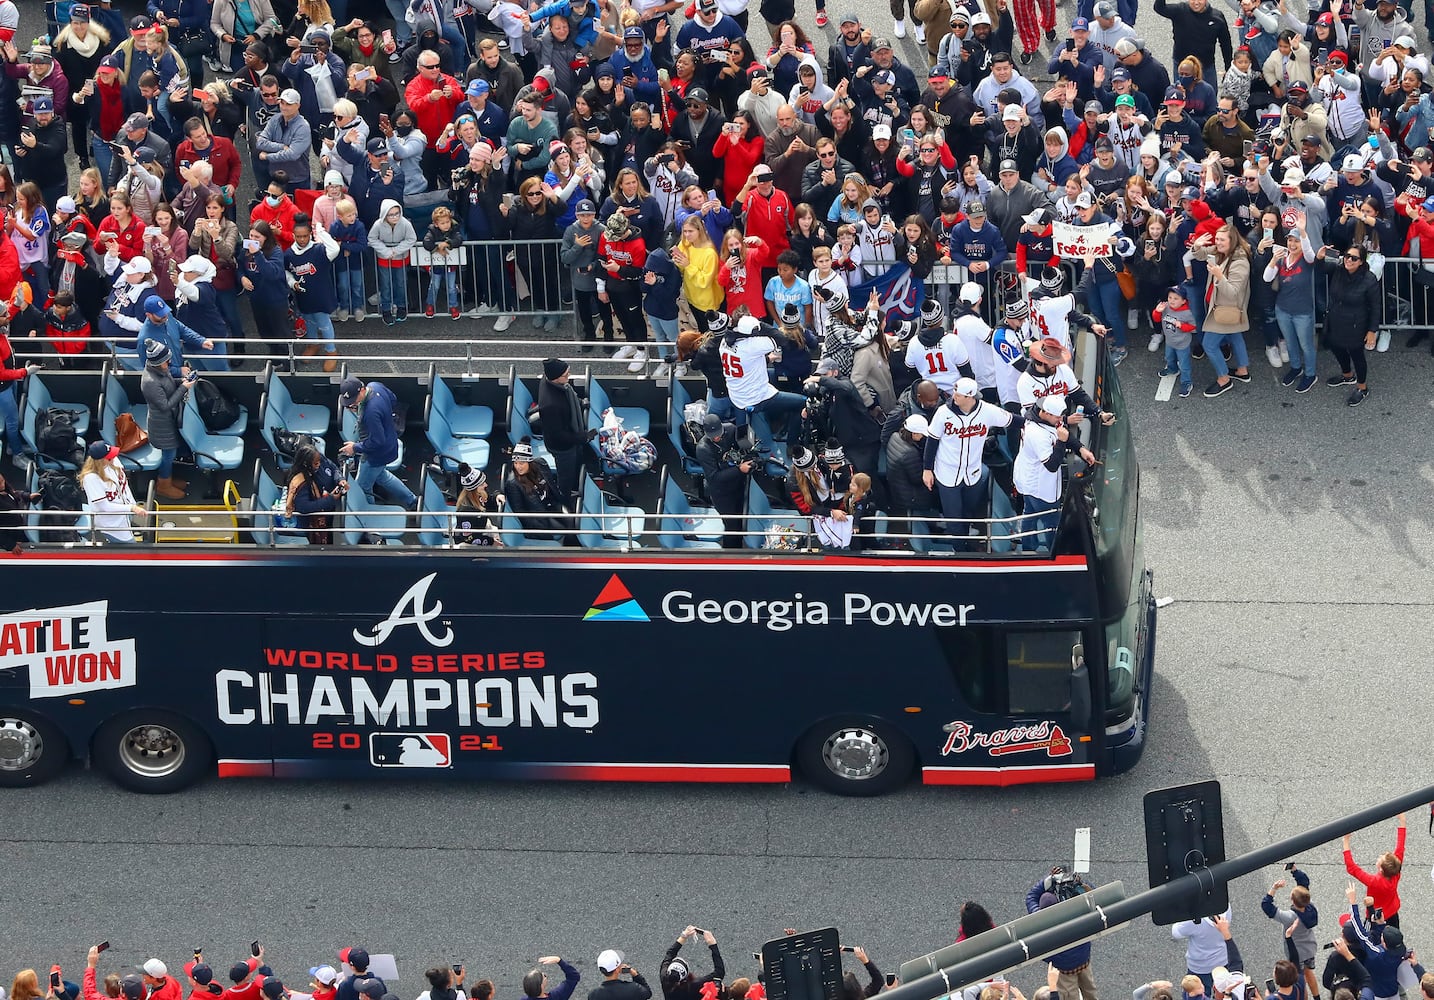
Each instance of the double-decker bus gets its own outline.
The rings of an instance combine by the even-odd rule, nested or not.
[[[215,772],[222,777],[372,777],[383,772],[453,778],[727,782],[809,782],[842,794],[881,794],[914,779],[937,785],[992,785],[1085,780],[1129,770],[1143,751],[1150,708],[1156,612],[1141,546],[1138,469],[1125,402],[1101,345],[1089,336],[1082,344],[1083,382],[1116,423],[1083,427],[1100,465],[1068,480],[1051,548],[1029,553],[993,542],[983,553],[872,547],[863,552],[668,547],[651,536],[664,521],[649,508],[623,544],[547,546],[470,547],[406,527],[387,545],[351,545],[341,516],[334,545],[281,544],[267,502],[246,502],[223,537],[167,541],[163,532],[188,523],[183,510],[161,506],[139,545],[97,544],[91,531],[61,541],[36,526],[24,555],[6,560],[0,618],[0,785],[30,785],[53,777],[74,760],[88,762],[131,790],[169,793]],[[605,393],[660,417],[672,386],[656,380],[603,379]],[[225,489],[257,498],[270,461],[253,419],[244,446],[258,457],[252,480]],[[510,409],[517,377],[475,380],[500,415]],[[433,391],[431,376],[384,376],[384,383],[418,402]],[[82,400],[92,374],[47,384],[55,399]],[[249,373],[225,383],[238,396],[274,376]],[[313,376],[314,399],[334,399],[337,377]],[[412,418],[404,443],[416,454],[424,434]],[[425,516],[442,524],[452,513],[431,503]],[[489,475],[501,482],[496,446]]]

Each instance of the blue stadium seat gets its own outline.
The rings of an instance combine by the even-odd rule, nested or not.
[[[123,413],[130,413],[141,428],[146,428],[147,406],[130,404],[125,388],[112,373],[106,373],[102,397],[100,433],[104,441],[112,442],[116,440],[116,420]],[[161,452],[148,444],[119,456],[120,463],[128,472],[157,470],[161,461]]]
[[[428,441],[433,448],[439,465],[446,471],[453,472],[457,471],[459,463],[465,463],[474,468],[485,469],[489,460],[490,446],[488,441],[477,438],[455,436],[444,414],[435,408],[430,412],[426,433]]]
[[[270,363],[266,371],[264,412],[277,414],[278,422],[293,432],[310,434],[316,437],[323,437],[330,427],[332,416],[328,407],[322,404],[301,404],[295,403],[282,375],[278,374]]]
[[[936,552],[949,553],[954,553],[954,545],[951,536],[940,532],[938,526],[924,521],[912,522],[911,529],[912,539],[910,539],[913,551],[924,554]]]
[[[275,504],[283,494],[283,487],[274,481],[263,468],[260,460],[256,459],[254,471],[255,490],[250,509],[255,514],[251,533],[256,544],[308,545],[306,533],[293,529],[282,529],[274,530],[271,518],[262,515],[273,510]]]
[[[352,488],[345,493],[343,524],[345,540],[352,545],[357,545],[364,533],[376,534],[390,541],[400,541],[406,530],[406,512],[402,506],[370,502],[361,489],[351,483]]]
[[[721,547],[722,520],[713,508],[692,505],[665,467],[662,472],[662,485],[658,510],[659,520],[659,546],[668,549],[717,549]]]
[[[53,456],[42,453],[38,447],[37,432],[38,413],[50,407],[53,401],[48,390],[38,375],[29,375],[26,380],[26,389],[21,409],[20,433],[24,446],[34,453],[34,461],[41,469],[76,471],[80,466],[69,456]],[[77,419],[77,443],[82,453],[87,441],[79,432]],[[84,422],[88,427],[88,408],[83,411]]]
[[[37,373],[27,377],[25,381],[25,389],[27,404],[38,410],[57,408],[68,410],[73,414],[73,421],[76,433],[84,437],[88,434],[91,418],[91,409],[87,404],[79,402],[57,401],[52,396],[51,389],[43,374]]]
[[[589,405],[588,428],[592,430],[602,430],[604,412],[611,407],[622,421],[625,429],[634,431],[645,437],[649,437],[650,425],[650,414],[646,409],[639,407],[612,407],[609,394],[603,384],[601,378],[590,376],[587,380]]]
[[[641,544],[638,537],[645,527],[645,512],[639,507],[610,503],[591,477],[583,474],[579,512],[578,541],[583,547],[593,549],[611,549],[626,548],[630,544],[635,547]]]
[[[226,434],[212,434],[206,428],[197,408],[195,394],[191,391],[185,395],[184,412],[180,429],[181,437],[194,453],[196,467],[205,471],[231,470],[239,467],[244,455],[244,441],[242,436]]]
[[[528,419],[528,414],[535,402],[531,393],[517,375],[514,367],[509,368],[509,383],[511,387],[507,416],[508,435],[511,444],[515,445],[524,437],[530,437],[534,457],[543,459],[551,468],[555,468],[555,463],[551,454],[546,448],[540,435],[534,435]]]
[[[345,442],[358,440],[358,417],[355,412],[347,408],[342,408],[340,417],[341,429],[341,436]],[[405,446],[401,436],[398,441],[398,452],[394,460],[387,464],[386,468],[390,471],[397,471],[404,466]]]
[[[682,383],[681,379],[675,377],[671,379],[667,418],[669,439],[674,449],[681,458],[684,471],[690,476],[702,475],[702,467],[696,460],[686,454],[682,441],[681,428],[685,420],[684,414],[686,406],[693,401],[691,395]]]
[[[435,478],[425,469],[422,475],[421,488],[419,493],[421,500],[418,531],[419,542],[426,546],[442,546],[448,544],[451,538],[451,521],[448,516],[454,509],[447,499]]]
[[[751,516],[746,523],[745,547],[759,550],[764,547],[769,530],[780,527],[791,528],[805,536],[809,533],[809,526],[806,518],[796,512],[787,513],[774,511],[768,497],[754,478],[750,478],[748,486],[747,514]]]
[[[454,436],[461,438],[489,438],[494,424],[494,414],[490,407],[479,405],[462,405],[457,402],[449,385],[444,377],[436,373],[436,366],[430,366],[430,389],[425,416],[425,424],[433,412],[441,413],[446,420]]]

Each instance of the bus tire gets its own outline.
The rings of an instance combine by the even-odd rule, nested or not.
[[[848,796],[873,796],[885,794],[898,788],[908,781],[914,768],[915,756],[909,740],[888,724],[867,718],[846,718],[820,723],[808,731],[798,745],[796,755],[798,767],[808,780],[829,791]]]
[[[213,760],[213,751],[209,741],[202,731],[190,721],[174,714],[157,709],[131,712],[108,721],[96,732],[92,745],[93,759],[110,778],[123,787],[139,793],[162,794],[178,791],[193,783],[210,770]]]
[[[28,787],[40,784],[53,778],[64,768],[70,757],[69,745],[62,733],[53,723],[27,713],[7,709],[0,711],[0,787]]]

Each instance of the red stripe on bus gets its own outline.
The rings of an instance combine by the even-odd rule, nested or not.
[[[725,764],[714,765],[652,764],[560,764],[551,766],[555,776],[568,780],[616,781],[631,782],[762,783],[786,783],[791,781],[790,766]]]
[[[1003,787],[1033,783],[1070,782],[1092,780],[1096,777],[1095,767],[1092,763],[1066,765],[1035,766],[1012,768],[982,767],[962,768],[923,768],[923,784],[940,785]]]
[[[220,778],[245,777],[274,777],[274,763],[270,761],[255,761],[221,760],[218,765],[218,773]]]

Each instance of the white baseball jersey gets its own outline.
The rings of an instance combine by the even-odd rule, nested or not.
[[[964,413],[953,403],[942,404],[930,419],[928,436],[939,443],[933,470],[937,482],[948,487],[977,484],[983,473],[982,457],[986,438],[992,429],[1009,426],[1012,421],[1012,413],[979,399],[969,413]]]
[[[970,364],[970,355],[965,345],[955,333],[946,333],[936,344],[929,347],[921,342],[918,335],[909,341],[905,361],[907,366],[915,369],[921,377],[935,383],[945,394],[949,394],[955,383],[961,376],[958,366]]]
[[[1043,298],[1037,297],[1030,300],[1030,319],[1027,324],[1034,328],[1034,334],[1036,338],[1052,337],[1060,341],[1063,347],[1071,351],[1073,346],[1070,334],[1069,315],[1076,305],[1072,294],[1065,295]]]
[[[997,386],[996,368],[999,363],[992,342],[993,329],[973,312],[958,317],[954,324],[954,332],[967,352],[975,379],[982,388],[992,388]]]
[[[815,267],[808,273],[807,280],[813,292],[813,318],[814,332],[820,341],[825,341],[831,322],[829,308],[821,296],[816,294],[818,287],[824,287],[833,290],[839,289],[844,292],[848,286],[845,277],[841,272],[834,270],[824,280]]]
[[[1016,489],[1024,496],[1032,496],[1049,503],[1059,500],[1061,488],[1061,472],[1059,468],[1053,473],[1043,464],[1050,459],[1057,441],[1056,428],[1037,420],[1028,420],[1023,426],[1021,432],[1021,446],[1013,465],[1013,479]]]
[[[857,222],[858,245],[861,250],[861,272],[864,276],[862,280],[870,280],[884,274],[895,262],[894,234],[887,231],[881,223],[874,227],[863,219]],[[882,216],[882,223],[886,222],[888,217]]]
[[[1066,395],[1079,388],[1079,383],[1072,369],[1067,365],[1059,365],[1052,375],[1038,375],[1032,367],[1023,372],[1017,384],[1017,399],[1023,407],[1031,405],[1052,394]]]
[[[724,339],[720,346],[719,352],[730,398],[733,405],[744,409],[759,404],[778,392],[769,381],[766,356],[776,350],[776,343],[768,336],[751,336],[740,339],[733,345]]]

